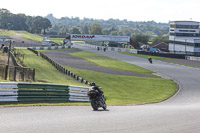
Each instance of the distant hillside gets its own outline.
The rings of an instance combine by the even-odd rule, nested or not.
[[[129,36],[136,34],[146,34],[152,37],[155,36],[160,36],[164,34],[168,34],[169,28],[169,24],[167,23],[158,23],[152,20],[153,21],[140,22],[115,19],[104,20],[102,19],[93,19],[87,18],[81,19],[78,17],[70,17],[72,18],[67,17],[63,17],[59,19],[56,18],[52,15],[54,14],[50,14],[45,17],[47,18],[51,21],[52,25],[53,25],[51,30],[59,32],[61,32],[61,30],[63,30],[67,32],[70,32],[70,28],[75,26],[79,28],[81,33],[83,33],[87,32],[87,28],[89,28],[92,24],[96,23],[100,25],[103,29],[105,34],[109,35],[113,34],[114,35],[131,35]]]

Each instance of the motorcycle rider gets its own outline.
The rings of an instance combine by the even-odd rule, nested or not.
[[[96,83],[93,82],[91,83],[92,89],[96,90],[100,93],[102,94],[103,92],[97,85],[96,87]]]
[[[92,106],[94,110],[98,110],[99,107],[102,107],[105,111],[107,107],[107,106],[105,102],[106,98],[105,100],[104,94],[100,87],[96,85],[97,84],[93,82],[90,84],[92,87],[92,88],[91,92],[92,90],[95,91],[96,94],[94,99],[93,97],[91,100],[91,106]]]
[[[152,62],[152,58],[150,57],[148,57],[148,60],[151,64]]]

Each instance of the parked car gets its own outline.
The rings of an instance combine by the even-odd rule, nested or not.
[[[160,49],[156,48],[150,48],[149,51],[152,52],[161,53]]]

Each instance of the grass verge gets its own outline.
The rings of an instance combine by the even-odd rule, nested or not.
[[[93,81],[102,87],[104,92],[107,99],[107,103],[111,105],[117,105],[138,104],[151,103],[158,102],[163,101],[163,100],[168,98],[172,95],[177,91],[177,88],[176,83],[171,80],[164,79],[160,78],[154,78],[140,77],[132,76],[116,75],[98,72],[85,70],[80,69],[70,68],[66,66],[66,67],[78,75],[83,75],[83,79],[84,78],[90,81]]]
[[[71,68],[67,66],[64,66],[68,69],[77,75],[78,75],[89,81],[95,82],[102,87],[106,97],[107,101],[106,101],[108,105],[126,105],[141,104],[159,102],[164,100],[168,98],[176,92],[177,88],[176,83],[171,80],[156,78],[139,77],[133,76],[117,75],[98,72],[80,69]],[[25,48],[19,48],[25,54],[24,63],[29,67],[34,67],[36,70],[36,80],[51,83],[63,84],[67,84],[83,86],[85,84],[82,84],[70,77],[57,71],[52,65],[42,58],[36,55],[29,51]],[[100,63],[106,64],[106,67],[125,70],[124,69],[129,64],[127,63],[123,64],[123,62],[109,58],[104,57],[100,57],[100,55],[95,54],[95,57],[92,53],[84,52],[78,52],[73,55],[78,55],[85,58],[85,59],[90,60],[87,58],[92,58],[90,61],[97,64],[102,64]],[[89,105],[89,103],[75,102],[49,102],[47,103],[14,103],[0,104],[2,106],[26,106],[53,105]],[[151,71],[141,70],[137,69],[140,71],[136,71],[142,73],[147,72]],[[135,69],[131,66],[129,69],[125,69],[128,71]],[[117,63],[121,64],[116,68]],[[105,63],[102,61],[105,60]]]
[[[70,68],[66,66],[68,68],[78,75],[84,75],[83,79],[84,78],[90,81],[95,81],[97,84],[102,86],[106,96],[108,100],[108,104],[122,105],[127,104],[139,104],[150,103],[159,102],[165,99],[166,99],[172,95],[177,91],[177,88],[176,83],[171,80],[158,78],[154,78],[140,77],[132,76],[116,75],[97,72],[91,71],[72,68]],[[135,72],[142,73],[151,73],[151,71],[144,69],[134,65],[117,60],[113,59],[100,55],[89,52],[83,51],[79,52],[69,54],[71,55],[79,57],[87,60],[101,66],[111,68],[122,70]]]
[[[23,53],[25,54],[24,60],[24,64],[29,67],[35,68],[36,72],[36,81],[38,82],[55,83],[60,84],[73,85],[84,86],[84,84],[82,84],[79,82],[73,79],[72,77],[68,76],[67,75],[60,72],[56,69],[47,61],[41,57],[36,55],[32,52],[28,50],[25,48],[16,48],[18,49]]]
[[[114,59],[101,55],[90,52],[85,51],[81,51],[79,52],[71,53],[68,55],[72,55],[77,57],[82,58],[98,65],[104,67],[113,69],[126,71],[140,73],[152,73],[152,71],[139,67],[135,65],[131,64],[118,60]]]
[[[56,44],[61,44],[65,38],[50,38],[50,40],[53,40],[51,41],[58,43]]]
[[[38,35],[32,34],[28,32],[24,31],[20,31],[8,30],[10,31],[6,30],[0,30],[0,35],[6,35],[10,36],[18,34],[21,34],[22,37],[27,39],[41,42],[43,39],[43,37]]]

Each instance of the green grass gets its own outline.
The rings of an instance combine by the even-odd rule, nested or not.
[[[70,68],[72,71],[78,75],[84,75],[83,79],[84,78],[88,80],[96,82],[98,85],[102,86],[106,96],[108,100],[108,104],[118,104],[116,105],[123,104],[140,104],[156,102],[162,101],[175,93],[177,89],[176,83],[170,80],[158,78],[137,77],[133,76],[128,76],[118,75],[108,74],[97,72],[85,70]],[[84,51],[80,51],[82,52],[71,53],[69,54],[79,57],[83,58],[91,62],[104,67],[112,68],[122,70],[135,72],[142,73],[151,73],[151,71],[138,67],[128,63],[113,59],[100,55]]]
[[[64,74],[55,69],[50,63],[41,57],[40,56],[36,56],[33,52],[30,51],[25,48],[16,48],[18,49],[25,54],[24,60],[24,64],[29,67],[35,68],[36,69],[36,73],[35,77],[38,82],[56,83],[58,84],[75,85],[84,86],[84,84],[82,84],[79,82],[75,80],[71,77]]]
[[[152,73],[152,71],[139,67],[135,65],[124,62],[114,59],[101,55],[85,51],[80,51],[82,52],[70,53],[70,55],[71,55],[82,58],[98,65],[104,67],[113,69],[126,71],[140,73]]]
[[[98,85],[102,87],[106,97],[107,101],[108,104],[113,105],[118,105],[135,104],[139,104],[150,103],[159,102],[165,99],[166,99],[175,93],[177,89],[176,83],[170,80],[159,78],[154,78],[140,77],[130,76],[118,75],[108,74],[104,73],[78,69],[72,68],[69,69],[71,70],[78,75],[82,75],[83,77],[84,78],[90,81],[93,81]],[[68,68],[70,67],[65,66]]]
[[[6,30],[0,30],[0,35],[6,35],[10,36],[11,35],[15,35],[16,33],[16,31],[8,30],[10,31]]]
[[[61,44],[61,41],[62,43],[65,38],[49,38],[49,39],[58,44]]]
[[[28,40],[32,40],[42,42],[43,38],[43,37],[38,35],[32,34],[28,32],[24,31],[18,31],[17,33],[22,35],[22,37],[28,39]]]
[[[159,102],[168,98],[176,92],[177,88],[176,83],[171,80],[156,78],[139,77],[133,76],[116,75],[98,72],[86,70],[72,68],[65,66],[68,69],[77,75],[82,77],[90,82],[94,82],[98,85],[102,87],[106,97],[107,101],[106,101],[108,105],[126,105],[139,104]],[[25,55],[24,63],[29,67],[36,68],[36,80],[51,83],[63,84],[72,85],[84,86],[84,85],[70,77],[57,71],[52,65],[42,58],[23,48],[19,48]],[[135,66],[129,68],[128,70],[124,68],[131,64],[126,63],[99,55],[87,52],[78,52],[73,55],[78,55],[94,63],[99,64],[103,63],[106,67],[117,69],[130,71],[130,69],[135,69]],[[16,103],[0,104],[2,106],[20,106],[41,105],[89,105],[89,103],[75,102],[49,102],[47,103]],[[139,69],[135,72],[148,73],[151,71],[141,70],[138,68]],[[114,66],[117,65],[118,67]],[[102,61],[105,60],[105,62]]]
[[[22,37],[27,39],[41,42],[43,39],[43,37],[38,35],[32,34],[28,32],[24,31],[18,31],[8,30],[10,31],[6,30],[0,30],[0,35],[6,35],[10,36],[18,34],[21,34]]]

